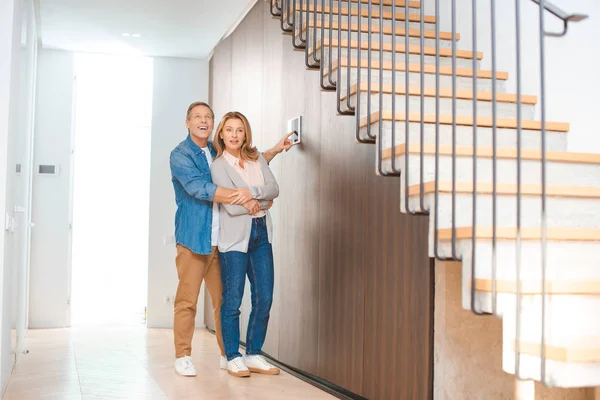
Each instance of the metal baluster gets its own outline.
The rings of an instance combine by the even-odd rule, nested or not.
[[[351,95],[351,64],[349,61],[347,64],[347,89],[346,106],[347,110],[346,115],[354,115],[355,111],[356,111],[355,107],[351,105],[350,99]],[[351,50],[352,28],[352,16],[351,9],[349,1],[348,18],[348,39],[347,58],[350,59]],[[357,87],[356,96],[358,100],[360,96],[360,89],[361,88]],[[362,33],[359,26],[358,33],[358,37],[360,37]],[[341,70],[341,65],[338,60],[339,67]],[[358,0],[359,4],[363,0]],[[360,21],[360,12],[358,18]],[[341,31],[341,26],[339,28]]]
[[[405,95],[404,93],[405,101],[405,171],[404,175],[405,191],[405,196],[404,200],[406,213],[410,215],[415,215],[418,213],[410,209],[410,201],[409,190],[410,184],[409,180],[410,176],[409,169],[410,154],[409,150],[410,144],[410,92],[409,88],[410,84],[409,70],[410,60],[409,47],[410,49],[409,34],[410,29],[409,20],[409,1],[405,0],[404,8],[405,12],[404,18],[405,32]],[[421,122],[423,119],[423,115],[420,116]],[[421,71],[423,68],[423,64],[421,64]],[[391,117],[395,120],[395,115]]]
[[[333,89],[337,89],[337,82],[333,82],[332,79],[333,72],[332,68],[333,58],[333,30],[332,32],[333,24],[333,0],[330,0],[329,3],[330,7],[329,8],[329,41],[328,46],[329,50],[329,64],[328,79],[329,83]],[[338,55],[338,68],[340,68],[340,59]],[[338,4],[338,12],[340,12],[340,7]],[[338,45],[339,47],[339,42]]]
[[[313,60],[311,63],[309,55],[311,51],[309,44],[311,36],[310,31],[310,15],[309,0],[307,0],[306,32],[307,36],[305,42],[305,64],[307,68],[312,69],[320,69],[320,61],[316,57],[316,44],[317,22],[317,0],[314,0],[313,9],[314,14],[313,19],[313,36],[312,56]]]
[[[304,49],[305,47],[304,42],[302,40],[303,20],[304,10],[303,4],[304,0],[294,0],[293,9],[294,10],[293,15],[293,20],[292,25],[294,34],[292,36],[292,44],[295,49]],[[300,44],[296,44],[296,31],[299,31],[298,35],[300,38]],[[299,10],[297,10],[296,1],[299,1]],[[296,18],[299,13],[299,23],[296,23]]]
[[[546,306],[546,300],[547,296],[546,289],[547,245],[547,217],[546,202],[547,198],[546,189],[546,111],[545,96],[546,92],[545,87],[545,31],[544,18],[545,0],[540,0],[539,14],[540,34],[540,99],[541,121],[541,190],[542,194],[541,203],[541,279],[542,290],[541,321],[541,336],[540,381],[544,384],[550,386],[550,382],[546,382]]]
[[[378,148],[378,162],[377,167],[378,173],[382,176],[399,176],[399,174],[394,173],[390,173],[383,171],[382,161],[383,143],[383,78],[384,38],[383,20],[384,10],[384,1],[380,0],[380,10],[379,21],[380,25],[379,30],[380,53],[379,72],[379,120],[379,131],[377,136]],[[392,157],[395,158],[395,153],[394,144],[392,144]],[[392,37],[395,36],[394,28],[396,28],[392,22]],[[396,48],[392,45],[392,54],[395,54]],[[395,95],[395,88],[392,88],[392,99]],[[395,117],[394,109],[392,112],[392,121],[394,121]],[[391,134],[392,136],[396,135],[393,127]],[[393,3],[393,8],[392,13],[395,14],[395,8]],[[368,96],[372,96],[370,92]]]
[[[309,0],[306,0],[306,7],[304,7],[304,0],[300,0],[300,7],[299,30],[299,39],[302,44],[307,44],[307,39],[306,32],[308,32],[309,19],[310,11]],[[305,27],[304,19],[306,19],[306,30]],[[303,16],[306,12],[306,17]]]
[[[456,99],[456,92],[457,88],[456,77],[456,41],[454,40],[456,33],[456,0],[452,0],[452,82],[452,258],[455,260],[463,260],[457,255],[456,238],[456,145],[457,125],[456,120],[457,116]]]
[[[358,37],[357,60],[357,101],[355,110],[356,120],[356,140],[360,143],[372,143],[371,138],[366,139],[362,139],[360,135],[361,127],[361,111],[360,91],[362,79],[361,77],[362,49],[361,51],[362,43],[361,35],[362,31],[362,1],[358,1],[358,27],[359,33]],[[351,58],[348,54],[347,61],[349,68],[351,65]],[[370,123],[370,115],[367,115],[367,127]],[[367,65],[367,70],[369,74],[370,72],[371,65]],[[369,92],[366,97],[370,96]]]
[[[440,111],[440,46],[440,31],[439,22],[440,18],[439,5],[439,0],[435,0],[436,32],[436,53],[435,60],[436,82],[435,107],[436,111],[435,144],[435,181],[434,222],[434,255],[437,260],[451,260],[451,257],[442,257],[439,253],[439,234],[438,230],[439,222],[439,167],[440,152],[439,150],[440,142],[440,123],[439,119]],[[453,33],[452,40],[454,43],[455,37]],[[408,72],[408,66],[406,66],[407,74]]]
[[[278,0],[271,0],[270,3],[270,12],[273,17],[279,17],[282,15],[281,12],[281,8],[278,7]]]
[[[497,316],[497,105],[496,50],[496,13],[495,6],[496,0],[491,0],[491,39],[492,45],[491,49],[492,53],[492,118],[492,145],[493,149],[492,166],[492,179],[493,183],[492,206],[493,229],[492,240],[492,313]]]
[[[286,28],[286,25],[285,25],[288,20],[289,15],[289,1],[291,0],[281,0],[282,4],[282,10],[281,12],[282,14],[280,22],[281,30],[285,32],[289,32],[289,28]],[[287,8],[286,6],[287,3]]]
[[[367,133],[367,137],[372,140],[377,138],[371,134],[371,114],[372,108],[371,104],[372,82],[372,0],[369,0],[368,3],[368,65],[368,69],[367,100],[367,124],[366,129]],[[383,60],[379,60],[380,64]],[[381,76],[380,81],[381,83]]]
[[[313,42],[313,58],[317,64],[321,62],[321,57],[317,58],[317,9],[318,5],[317,0],[314,0],[314,8],[313,13],[314,11],[313,17],[314,21]]]
[[[520,355],[521,311],[522,306],[521,297],[521,69],[520,20],[520,0],[515,0],[516,11],[515,15],[516,19],[516,61],[517,65],[516,72],[517,77],[516,81],[517,89],[517,167],[517,219],[516,223],[517,227],[516,244],[516,321],[515,344],[515,377],[521,380],[520,371]]]
[[[478,114],[477,109],[478,102],[477,89],[477,15],[476,0],[472,0],[472,18],[473,56],[472,61],[473,77],[472,81],[473,99],[473,183],[472,206],[472,246],[471,269],[471,311],[477,315],[490,315],[490,313],[478,311],[475,306],[476,292],[476,248],[477,240],[476,236],[477,220],[477,145],[478,141],[477,134],[477,118]]]
[[[286,19],[287,24],[289,27],[293,27],[294,25],[295,16],[296,10],[296,0],[293,0],[293,7],[290,13],[290,11],[288,10],[287,18]],[[290,0],[288,0],[288,8],[289,8]],[[290,14],[291,14],[292,19],[290,21]]]
[[[424,16],[425,12],[424,5],[424,0],[422,0],[420,6],[420,45],[421,49],[420,60],[420,87],[421,101],[420,105],[421,121],[420,132],[421,130],[420,145],[420,213],[428,214],[425,209],[424,202],[424,144],[425,128],[424,124],[425,106],[425,99],[424,95],[425,87],[425,73],[424,75],[425,59],[424,50],[425,44],[424,33],[425,29],[424,22]],[[408,30],[406,33],[407,37],[409,36]],[[435,24],[438,24],[437,19]]]
[[[321,9],[321,33],[320,60],[321,60],[320,67],[320,85],[323,90],[331,91],[336,89],[335,84],[331,82],[332,65],[331,55],[330,51],[330,57],[328,61],[328,80],[330,83],[330,85],[326,85],[324,77],[324,73],[325,65],[324,61],[325,51],[325,7],[323,2]],[[330,17],[332,11],[330,7]],[[330,5],[332,1],[330,0]]]
[[[401,176],[401,170],[397,168],[396,163],[396,104],[396,45],[396,0],[392,0],[392,49],[393,49],[391,62],[392,78],[391,85],[392,83],[392,113],[393,117],[391,123],[391,167],[392,173],[388,175]],[[380,63],[380,81],[383,82],[383,63]],[[408,66],[405,67],[406,74],[408,74]]]
[[[293,32],[294,30],[295,29],[291,28],[292,25],[292,21],[290,21],[290,1],[293,1],[291,0],[281,0],[281,30],[285,32]],[[294,0],[294,4],[296,4],[296,0]],[[286,28],[286,24],[287,22],[287,26]],[[287,3],[287,8],[286,6]]]
[[[342,84],[342,79],[341,74],[342,68],[341,64],[342,48],[342,9],[340,4],[338,0],[338,20],[337,24],[338,38],[338,64],[336,85],[337,93],[337,98],[336,105],[338,114],[343,115],[353,115],[353,110],[342,110],[341,92]],[[350,108],[349,100],[350,102],[350,86],[349,84],[350,80],[348,74],[348,80],[347,95],[346,102]],[[351,43],[350,36],[349,34],[347,50],[348,48],[348,59],[351,52]],[[351,15],[350,2],[349,4],[348,12],[349,24],[350,22]]]

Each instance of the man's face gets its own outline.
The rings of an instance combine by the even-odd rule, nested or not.
[[[214,126],[214,118],[212,112],[208,107],[201,105],[192,108],[188,121],[186,119],[186,126],[192,136],[198,139],[207,140],[213,132]]]

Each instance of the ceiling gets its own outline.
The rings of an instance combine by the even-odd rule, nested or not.
[[[218,42],[257,0],[39,0],[42,46],[47,48],[76,51],[193,58],[206,58]],[[128,33],[130,37],[124,37],[123,33]],[[139,39],[131,35],[140,34]]]

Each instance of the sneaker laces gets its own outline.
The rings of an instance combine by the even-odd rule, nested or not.
[[[259,355],[258,355],[256,356],[255,356],[257,360],[265,366],[270,369],[275,367],[266,360],[263,356]]]
[[[184,370],[193,369],[193,364],[190,356],[184,356],[183,360],[184,364]]]
[[[232,360],[234,364],[237,368],[238,369],[244,369],[245,365],[244,363],[240,363],[241,359],[240,357],[239,357]]]

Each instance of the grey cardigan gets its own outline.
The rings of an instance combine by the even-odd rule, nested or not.
[[[252,218],[244,206],[220,203],[219,211],[220,225],[218,243],[219,251],[224,252],[232,251],[247,252],[252,226]],[[227,161],[224,157],[220,157],[211,164],[211,175],[214,184],[228,189],[249,188],[254,199],[259,200],[263,206],[270,200],[277,198],[279,194],[279,188],[274,176],[262,154],[258,160],[260,164],[265,183],[264,187],[249,187],[242,178]],[[272,243],[272,218],[267,209],[266,217],[269,243]]]

